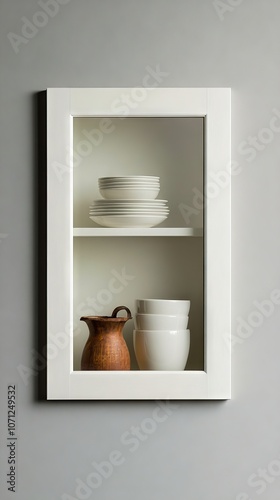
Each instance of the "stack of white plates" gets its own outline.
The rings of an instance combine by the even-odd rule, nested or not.
[[[107,227],[152,227],[158,225],[166,219],[169,213],[166,200],[151,200],[95,200],[90,207],[90,218],[99,225]]]
[[[156,198],[160,190],[160,184],[159,177],[153,176],[130,176],[126,177],[104,177],[98,179],[99,189],[103,199],[93,201],[89,213],[90,218],[99,225],[107,227],[153,227],[161,223],[168,217],[169,211],[167,204],[167,200],[160,200]]]
[[[154,199],[158,196],[160,189],[159,177],[153,176],[128,176],[124,177],[106,177],[98,179],[100,193],[104,199]]]

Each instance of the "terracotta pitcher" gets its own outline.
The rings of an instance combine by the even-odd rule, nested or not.
[[[130,310],[125,306],[119,306],[114,309],[111,316],[84,316],[79,319],[87,323],[89,330],[89,336],[82,353],[81,366],[81,370],[130,370],[130,355],[122,333],[125,322],[132,318]],[[128,313],[126,317],[117,317],[117,312],[124,310]]]

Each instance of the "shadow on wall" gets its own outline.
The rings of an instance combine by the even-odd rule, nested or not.
[[[47,396],[47,294],[46,292],[47,278],[47,176],[46,125],[46,91],[34,95],[33,102],[33,112],[35,133],[34,161],[35,186],[37,187],[37,196],[34,197],[34,214],[38,214],[35,226],[35,251],[36,258],[35,263],[35,295],[37,302],[35,306],[34,337],[34,344],[37,355],[34,360],[34,368],[37,372],[37,376],[34,377],[34,394],[35,400],[45,400]]]

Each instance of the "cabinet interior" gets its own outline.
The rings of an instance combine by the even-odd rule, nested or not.
[[[168,200],[171,215],[158,227],[203,227],[203,211],[202,204],[204,160],[204,119],[199,117],[145,117],[111,118],[106,133],[100,127],[102,117],[74,117],[73,122],[73,224],[75,228],[100,227],[88,218],[89,206],[93,200],[101,197],[98,188],[98,178],[104,176],[147,175],[159,175],[161,188],[158,198]],[[80,370],[80,361],[83,348],[88,335],[87,326],[79,320],[82,315],[109,315],[117,305],[127,305],[135,315],[135,298],[191,299],[189,326],[191,333],[191,348],[186,370],[204,370],[204,241],[203,237],[186,237],[156,236],[156,227],[155,234],[149,237],[120,237],[116,236],[96,237],[75,237],[73,243],[73,311],[74,329],[73,362],[74,370]],[[131,370],[138,370],[134,354],[132,341],[133,321],[128,321],[123,332],[131,354]]]

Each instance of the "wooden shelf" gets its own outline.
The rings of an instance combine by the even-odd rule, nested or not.
[[[160,228],[102,228],[104,227],[96,228],[98,227],[90,228],[91,227],[83,228],[79,228],[75,227],[77,228],[73,228],[73,237],[99,237],[126,236],[131,237],[138,236],[142,237],[144,236],[185,237],[203,237],[203,228],[184,228],[179,227],[167,228],[164,227]]]

